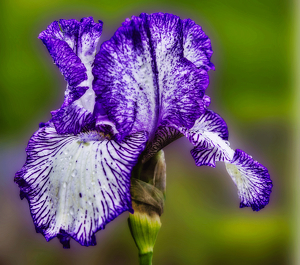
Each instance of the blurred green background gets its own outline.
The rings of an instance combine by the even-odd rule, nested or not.
[[[225,119],[229,127],[231,147],[244,150],[268,168],[274,184],[270,204],[260,212],[253,212],[248,208],[240,209],[236,189],[221,162],[215,169],[195,166],[189,151],[192,145],[183,138],[165,148],[167,164],[167,199],[162,220],[162,227],[156,243],[153,263],[167,265],[229,264],[250,265],[271,264],[275,265],[292,264],[293,232],[293,207],[291,189],[293,182],[291,166],[293,126],[292,103],[294,96],[291,77],[293,52],[292,20],[293,6],[291,1],[277,0],[246,1],[236,0],[183,0],[152,1],[90,0],[84,1],[70,0],[4,0],[0,2],[1,17],[0,30],[1,34],[0,51],[0,167],[0,264],[26,265],[45,264],[121,264],[138,264],[137,251],[127,226],[127,212],[122,215],[97,234],[98,246],[86,248],[73,241],[70,250],[63,250],[56,238],[47,243],[41,234],[36,234],[26,202],[19,200],[19,189],[13,182],[14,173],[21,168],[26,159],[25,150],[28,140],[38,127],[38,122],[50,120],[50,110],[58,109],[63,101],[65,83],[43,44],[37,37],[53,20],[93,16],[95,20],[101,19],[104,23],[103,41],[109,39],[125,18],[145,12],[167,12],[195,20],[211,39],[214,52],[212,59],[217,71],[210,73],[210,85],[206,93],[212,98],[211,108]]]

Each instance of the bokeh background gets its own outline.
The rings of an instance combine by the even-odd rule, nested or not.
[[[292,113],[295,94],[292,80],[294,3],[286,0],[223,0],[183,0],[150,1],[125,0],[71,0],[1,0],[0,5],[1,18],[0,27],[0,167],[0,265],[69,264],[118,264],[127,265],[138,264],[137,251],[127,226],[127,213],[123,214],[97,234],[97,246],[85,248],[72,240],[70,250],[63,250],[57,239],[46,242],[42,235],[35,232],[26,200],[19,200],[19,190],[13,181],[15,172],[21,168],[26,159],[25,148],[30,137],[37,129],[39,122],[50,120],[50,110],[58,109],[63,101],[65,83],[43,44],[37,37],[53,20],[93,16],[95,20],[101,19],[104,23],[102,42],[109,39],[125,18],[145,12],[167,12],[176,14],[183,18],[191,18],[201,25],[211,39],[214,52],[212,59],[217,71],[210,71],[210,85],[206,93],[212,98],[211,108],[225,119],[229,127],[231,147],[245,150],[268,168],[274,183],[270,204],[258,213],[248,208],[240,209],[236,189],[222,163],[218,163],[216,168],[196,167],[189,153],[191,146],[187,140],[182,138],[165,148],[167,167],[167,198],[160,231],[155,248],[153,264],[172,265],[227,264],[250,265],[271,264],[275,265],[296,264],[293,260],[295,245],[295,219],[294,174],[291,164],[293,160],[295,117]]]

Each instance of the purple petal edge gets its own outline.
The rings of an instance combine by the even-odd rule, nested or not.
[[[258,162],[252,159],[252,157],[240,149],[236,149],[234,156],[230,164],[236,165],[240,171],[249,176],[253,178],[251,182],[251,197],[250,199],[240,194],[241,203],[240,201],[240,208],[247,207],[251,207],[253,211],[258,211],[265,207],[269,203],[270,195],[271,194],[273,185],[268,172],[268,169]]]

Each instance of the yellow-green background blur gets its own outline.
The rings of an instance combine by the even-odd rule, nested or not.
[[[292,103],[294,95],[291,78],[293,52],[292,19],[293,6],[290,1],[280,0],[196,0],[143,1],[129,0],[42,0],[2,0],[0,7],[0,142],[0,264],[8,265],[63,264],[95,264],[131,265],[138,264],[137,251],[127,226],[127,212],[123,214],[96,234],[98,245],[86,248],[71,240],[71,250],[64,250],[56,238],[47,243],[42,235],[35,232],[26,200],[19,200],[19,188],[13,183],[14,173],[21,168],[26,158],[25,149],[28,139],[37,130],[39,122],[50,120],[50,111],[59,108],[62,103],[65,84],[62,76],[41,41],[36,36],[53,21],[62,18],[66,19],[93,16],[95,20],[101,19],[105,24],[101,41],[109,39],[125,18],[145,12],[167,12],[176,14],[183,18],[191,18],[202,27],[211,40],[214,53],[212,59],[217,71],[210,71],[210,84],[206,92],[212,99],[211,109],[220,114],[229,126],[231,147],[244,150],[269,169],[274,185],[269,205],[258,213],[248,208],[240,209],[236,189],[222,163],[218,163],[216,168],[196,167],[190,154],[191,144],[183,138],[165,148],[167,167],[167,198],[160,231],[154,251],[154,265],[214,265],[218,264],[243,265],[276,265],[291,264],[293,236],[293,201],[291,189],[293,185],[291,165],[293,144],[292,139],[293,129]]]

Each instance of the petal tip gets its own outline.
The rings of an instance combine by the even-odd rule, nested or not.
[[[251,207],[253,211],[258,211],[262,209],[269,203],[270,195],[272,191],[273,184],[269,174],[267,168],[258,162],[252,159],[252,157],[241,150],[237,149],[231,162],[226,165],[227,171],[232,178],[238,189],[238,194],[241,200],[240,204],[240,208],[247,207]]]

